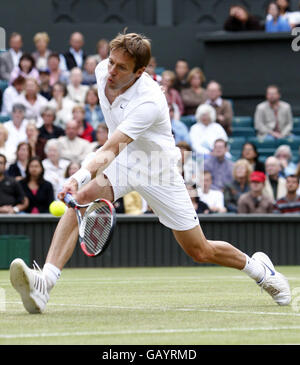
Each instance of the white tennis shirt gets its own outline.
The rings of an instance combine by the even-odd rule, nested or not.
[[[108,76],[108,58],[98,64],[95,71],[97,82],[100,105],[106,121],[109,131],[109,136],[117,129],[132,138],[133,140],[127,147],[117,158],[118,162],[124,166],[131,167],[138,162],[149,165],[154,158],[157,158],[157,153],[164,155],[173,162],[177,163],[180,156],[180,151],[176,146],[172,133],[168,107],[166,98],[158,85],[145,71],[135,83],[122,94],[117,97],[111,105],[105,94],[105,88]]]

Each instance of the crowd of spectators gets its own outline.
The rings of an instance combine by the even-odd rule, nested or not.
[[[79,169],[85,157],[103,145],[108,137],[108,130],[99,102],[94,69],[100,61],[108,57],[109,42],[102,38],[97,44],[97,54],[87,55],[84,50],[84,36],[78,32],[71,33],[68,49],[62,55],[50,49],[50,38],[46,32],[36,33],[33,39],[35,50],[32,54],[24,52],[22,34],[12,33],[9,40],[9,50],[0,55],[0,80],[8,83],[1,96],[1,116],[8,119],[0,125],[0,213],[48,213],[50,203],[54,200],[67,178]],[[172,131],[176,144],[180,150],[182,158],[178,167],[181,171],[197,213],[300,213],[300,191],[299,186],[300,166],[293,161],[290,147],[284,143],[265,161],[261,160],[255,144],[247,140],[240,149],[240,157],[236,160],[232,158],[229,145],[233,129],[232,124],[234,112],[232,102],[223,98],[222,84],[217,80],[207,80],[200,67],[190,68],[188,61],[182,58],[176,61],[173,69],[165,69],[158,74],[156,57],[152,57],[146,71],[162,88],[168,104]],[[275,85],[268,85],[265,101],[257,105],[254,115],[254,126],[258,137],[265,141],[276,140],[290,136],[293,125],[292,107],[281,99],[280,89]],[[269,4],[264,26],[241,5],[232,6],[224,28],[231,31],[253,30],[288,31],[298,23],[297,14],[288,12],[288,1],[278,0]],[[118,213],[140,214],[152,212],[151,208],[137,192],[132,192],[114,204]],[[194,118],[194,124],[190,126],[183,122],[185,117]]]

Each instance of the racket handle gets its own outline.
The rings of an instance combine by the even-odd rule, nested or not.
[[[71,194],[67,193],[64,198],[65,203],[69,205],[70,207],[74,208],[77,204],[75,200]]]

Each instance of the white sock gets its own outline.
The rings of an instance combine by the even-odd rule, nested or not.
[[[52,264],[50,263],[46,263],[43,268],[43,272],[45,276],[47,284],[47,289],[49,293],[52,288],[53,288],[59,278],[61,274],[61,270]]]
[[[251,278],[255,280],[258,283],[264,278],[265,274],[265,270],[262,264],[259,262],[249,257],[249,256],[245,254],[246,258],[246,264],[244,268],[241,270],[243,271]]]

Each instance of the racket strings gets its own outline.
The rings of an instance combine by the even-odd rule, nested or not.
[[[84,217],[85,225],[83,240],[86,246],[87,250],[91,253],[96,254],[102,251],[107,241],[109,235],[111,231],[111,213],[109,208],[106,204],[100,203],[99,204],[95,204],[87,210]]]

